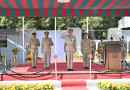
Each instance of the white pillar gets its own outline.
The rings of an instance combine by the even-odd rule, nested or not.
[[[57,33],[56,32],[56,16],[55,18],[55,55],[57,55],[57,47],[56,40],[57,42],[56,37]],[[57,79],[57,62],[55,58],[55,69],[56,81]]]
[[[24,17],[22,17],[22,21],[23,31],[23,65],[24,63]]]

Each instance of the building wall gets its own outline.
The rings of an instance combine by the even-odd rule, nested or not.
[[[122,30],[118,28],[109,28],[108,31],[108,41],[110,41],[110,37],[113,37],[113,41],[119,41],[122,35]]]

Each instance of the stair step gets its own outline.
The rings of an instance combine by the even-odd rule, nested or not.
[[[62,90],[90,90],[88,88],[84,87],[63,87]]]
[[[61,81],[61,86],[64,87],[86,87],[86,81],[71,81],[67,80],[69,81]]]

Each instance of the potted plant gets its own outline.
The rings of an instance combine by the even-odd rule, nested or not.
[[[79,55],[79,60],[82,61],[83,61],[83,55]]]
[[[102,82],[98,82],[97,85],[100,90],[130,90],[130,84],[122,83],[118,83],[115,85],[111,84],[110,82],[104,81]]]
[[[77,52],[74,56],[77,61],[78,59],[78,55]]]
[[[27,64],[33,63],[32,62],[32,56],[30,55],[29,54],[26,58]]]
[[[102,81],[104,82],[98,82],[97,85],[100,90],[114,90],[115,88],[116,87],[112,84],[106,81]]]
[[[16,56],[19,51],[17,48],[16,49],[12,49],[11,52],[13,52],[14,56],[14,65],[16,65]]]

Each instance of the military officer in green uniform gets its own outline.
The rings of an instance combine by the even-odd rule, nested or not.
[[[127,42],[128,41],[124,40],[124,36],[122,36],[121,39],[122,43],[123,42],[121,46],[121,56],[122,60],[125,60],[125,55],[127,51]]]
[[[38,47],[40,46],[39,39],[36,38],[36,33],[34,33],[36,32],[32,33],[33,38],[30,39],[30,44],[29,42],[30,47],[30,51],[32,58],[33,64],[33,68],[36,68],[37,63],[38,51]]]
[[[101,56],[101,63],[104,63],[104,52],[103,43],[103,39],[101,37],[100,41],[101,40],[98,44],[98,49],[102,49]]]
[[[47,31],[43,33],[45,34],[45,38],[42,39],[41,46],[41,52],[43,53],[44,61],[44,67],[47,69],[49,69],[50,64],[51,52],[51,46],[53,46],[54,45],[52,40],[53,39],[49,38],[49,32]]]
[[[92,61],[92,63],[94,59],[95,61],[95,53],[96,47],[96,43],[93,39],[92,37],[91,44],[91,52],[93,57]]]
[[[91,52],[90,40],[88,39],[87,38],[88,34],[86,33],[83,34],[84,39],[81,40],[81,52],[83,55],[84,69],[90,69],[88,68],[89,62],[89,57],[88,56]]]
[[[76,38],[73,34],[73,29],[69,29],[69,30],[63,33],[60,37],[60,38],[65,39],[65,45],[66,43],[65,48],[67,59],[67,70],[69,71],[73,71],[73,56],[76,51]],[[64,35],[68,33],[70,35]]]

